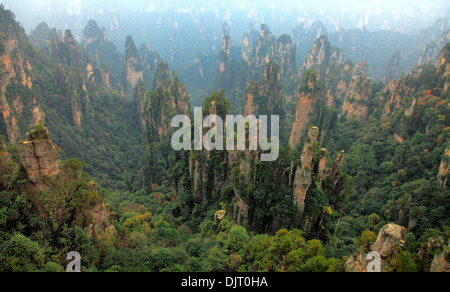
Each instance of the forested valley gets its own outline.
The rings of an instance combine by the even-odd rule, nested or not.
[[[0,207],[0,272],[64,272],[68,261],[66,257],[71,250],[81,253],[82,272],[366,272],[368,252],[375,251],[381,255],[382,270],[389,272],[450,271],[450,188],[450,47],[447,21],[440,20],[417,36],[403,35],[396,40],[407,50],[407,61],[415,68],[403,75],[399,68],[401,53],[382,49],[397,37],[388,32],[345,31],[339,40],[315,23],[310,31],[298,29],[275,37],[268,25],[250,26],[239,47],[232,45],[229,24],[223,23],[219,54],[209,55],[198,52],[192,64],[176,71],[149,45],[136,43],[130,34],[120,50],[107,36],[107,30],[92,20],[86,24],[81,41],[68,29],[62,32],[43,22],[28,34],[12,12],[0,5]],[[280,119],[280,152],[278,160],[267,162],[260,160],[261,151],[219,150],[174,151],[171,145],[172,134],[171,119],[177,115],[193,116],[194,106],[201,106],[205,116],[209,113],[225,118],[229,115],[278,115]],[[378,57],[390,55],[385,68],[371,68]],[[350,49],[361,39],[368,39],[361,50]],[[370,51],[364,46],[374,44]]]

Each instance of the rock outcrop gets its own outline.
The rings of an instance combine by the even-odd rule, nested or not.
[[[127,83],[130,89],[134,88],[138,82],[139,80],[143,80],[143,71],[139,69],[138,69],[141,65],[140,61],[135,57],[130,57],[127,62]]]
[[[228,25],[224,24],[223,26],[222,33],[222,38],[221,53],[219,57],[220,64],[220,68],[219,70],[221,75],[225,71],[225,67],[227,63],[231,60],[231,38],[229,34],[229,29]]]
[[[298,142],[305,133],[305,127],[320,117],[325,105],[329,108],[339,110],[339,117],[350,118],[354,116],[363,121],[369,114],[370,109],[369,106],[372,93],[372,83],[371,79],[367,77],[368,67],[367,63],[362,61],[355,65],[350,61],[343,62],[343,51],[337,47],[333,47],[328,40],[327,36],[320,36],[314,43],[308,55],[299,70],[299,75],[305,80],[300,88],[299,100],[297,105],[296,118],[291,136],[291,146],[298,145]],[[322,128],[322,133],[321,142],[325,138],[328,128]],[[315,88],[320,88],[320,92],[313,90],[312,83]]]
[[[420,66],[407,75],[397,80],[393,79],[390,79],[379,99],[383,102],[384,108],[382,118],[383,119],[394,116],[398,113],[401,112],[410,117],[417,118],[420,110],[419,104],[426,104],[426,97],[431,97],[432,93],[431,91],[425,93],[413,85],[418,82],[423,78],[422,74],[423,70]],[[440,55],[435,64],[436,70],[436,76],[442,80],[442,94],[446,94],[450,88],[450,44],[447,44],[442,50]],[[418,92],[420,95],[416,96]]]
[[[369,112],[369,99],[372,93],[371,81],[372,80],[364,76],[366,74],[360,72],[360,68],[355,67],[359,75],[353,75],[351,84],[348,89],[342,105],[341,111],[341,115],[345,115],[348,119],[354,116],[360,120],[364,120],[368,116]]]
[[[403,247],[405,243],[404,237],[407,231],[404,227],[391,223],[384,226],[380,231],[376,241],[371,247],[371,250],[377,252],[384,258],[389,257],[392,253],[394,247]]]
[[[113,42],[108,41],[107,36],[106,28],[100,28],[94,20],[90,20],[86,26],[83,35],[83,39],[80,45],[84,55],[88,56],[92,63],[92,66],[98,69],[100,74],[102,83],[107,87],[111,87],[110,72],[121,72],[126,66],[123,56],[119,53]],[[114,60],[113,64],[110,60]]]
[[[108,205],[103,202],[101,202],[94,208],[85,213],[80,214],[80,217],[89,218],[90,224],[85,227],[86,235],[89,237],[93,237],[94,235],[99,238],[101,238],[107,234],[116,235],[116,230],[113,224],[113,212],[109,209],[109,205]],[[96,188],[96,184],[91,184],[91,188]]]
[[[145,152],[146,167],[144,169],[144,174],[146,177],[145,186],[147,190],[151,190],[153,185],[162,184],[166,179],[166,169],[169,156],[171,153],[171,134],[175,130],[171,126],[172,118],[178,115],[185,115],[189,116],[189,97],[186,92],[186,86],[178,80],[180,79],[174,70],[170,76],[170,71],[167,63],[159,63],[153,83],[156,88],[152,91],[145,93],[145,87],[141,80],[135,88],[135,94],[136,102],[141,113],[141,123],[147,145]]]
[[[248,29],[248,33],[244,34],[243,39],[241,43],[241,55],[244,61],[245,60],[250,65],[253,53],[253,52],[256,46],[256,42],[258,35],[256,31],[254,31],[254,27],[253,24],[250,24]]]
[[[377,252],[380,256],[381,271],[389,271],[389,257],[393,254],[394,248],[398,247],[402,249],[405,244],[405,235],[407,231],[404,227],[391,223],[389,223],[382,228],[379,233],[376,242],[370,246],[370,251]],[[366,271],[370,260],[367,260],[367,253],[362,251],[351,256],[345,264],[345,268],[347,272],[362,272]]]
[[[439,75],[445,80],[444,82],[443,89],[444,93],[445,93],[449,92],[450,88],[450,43],[447,43],[442,50],[440,55],[436,63],[437,73]]]
[[[450,244],[447,244],[449,245],[443,247],[443,251],[435,256],[431,265],[430,271],[433,272],[450,272],[450,263],[449,259],[450,251]]]
[[[139,81],[144,79],[143,74],[143,68],[142,61],[135,45],[133,38],[129,35],[126,40],[125,49],[126,74],[127,85],[129,89],[133,89]]]
[[[27,171],[29,180],[33,183],[39,185],[42,177],[54,178],[60,171],[60,164],[57,152],[50,139],[48,129],[40,125],[39,125],[28,134],[28,140],[19,142],[19,153],[22,164],[26,171]]]
[[[293,166],[291,172],[295,173],[294,174],[293,183],[293,196],[295,204],[299,209],[300,217],[302,217],[305,205],[305,201],[308,190],[311,185],[312,181],[313,166],[312,164],[314,156],[316,150],[315,147],[319,134],[319,128],[313,126],[309,131],[307,141],[304,143],[303,150],[301,157],[301,164],[296,167]]]
[[[331,206],[326,206],[328,214],[333,214],[332,209],[340,213],[344,211],[346,199],[345,197],[349,195],[346,186],[348,182],[345,178],[342,170],[345,157],[345,152],[341,151],[329,169],[327,163],[329,156],[329,151],[325,148],[321,148],[318,140],[320,129],[317,127],[309,127],[308,135],[304,142],[299,163],[292,162],[289,174],[291,185],[293,189],[293,200],[294,204],[298,209],[298,214],[297,223],[300,223],[306,231],[319,237],[324,235],[320,227],[325,213],[320,216],[312,213],[307,203],[311,187],[321,189],[329,196],[334,196],[333,200],[329,202]],[[327,184],[326,191],[323,184],[327,180]]]
[[[289,145],[295,149],[300,145],[302,139],[305,135],[310,124],[313,118],[313,114],[316,110],[317,105],[320,99],[319,93],[317,75],[312,72],[304,76],[304,85],[299,91],[297,95],[298,96],[298,100],[295,113],[295,120],[293,124],[290,137],[290,141]]]
[[[450,176],[450,145],[448,145],[444,152],[442,160],[439,167],[438,172],[437,178],[443,188],[447,186],[448,179]]]
[[[419,58],[418,65],[418,66],[423,65],[427,63],[436,63],[440,55],[442,50],[446,44],[450,42],[450,31],[445,31],[437,41],[426,45],[423,50]]]
[[[414,107],[416,101],[412,100],[409,104],[406,103],[404,97],[406,96],[410,96],[416,91],[412,88],[408,87],[405,83],[403,79],[396,80],[390,79],[385,88],[381,96],[381,100],[386,102],[383,110],[382,119],[393,116],[400,110],[404,110],[407,108]]]
[[[265,67],[264,78],[258,82],[249,82],[245,92],[245,101],[244,110],[245,116],[252,115],[279,115],[283,112],[282,103],[282,99],[280,75],[281,73],[280,68],[276,63],[270,62]]]
[[[382,82],[387,83],[391,78],[395,79],[399,78],[402,71],[401,64],[401,53],[400,51],[396,51],[387,64],[385,70],[382,80]]]
[[[275,62],[282,67],[283,72],[295,67],[295,51],[292,39],[289,35],[285,34],[281,35],[278,39],[272,34],[268,26],[263,23],[260,28],[259,34],[253,31],[253,25],[249,25],[249,32],[243,36],[241,54],[243,59],[256,68],[264,67],[268,62]]]
[[[106,233],[115,234],[115,229],[113,225],[113,215],[108,205],[103,202],[98,190],[97,184],[84,176],[81,167],[77,163],[61,165],[57,152],[50,138],[48,130],[40,124],[27,134],[29,138],[25,141],[20,141],[18,145],[20,161],[28,175],[28,179],[31,183],[33,187],[28,190],[33,194],[31,199],[41,217],[47,217],[56,224],[71,224],[81,226],[89,237],[94,236],[94,233],[97,238],[104,237]],[[79,201],[74,210],[72,205],[67,203],[71,196],[82,196],[79,188],[84,188],[83,191],[90,194]],[[85,180],[85,184],[80,183]],[[60,193],[60,189],[65,189]]]
[[[167,135],[171,128],[171,120],[175,114],[184,114],[189,115],[189,101],[185,85],[179,81],[179,78],[176,72],[172,72],[172,76],[170,76],[170,71],[168,65],[165,63],[159,63],[156,72],[154,84],[157,88],[148,95],[144,95],[142,91],[139,98],[145,98],[137,101],[140,108],[144,124],[145,132],[150,140],[148,141],[162,141],[167,138]]]
[[[325,80],[329,75],[331,69],[335,66],[343,64],[343,51],[336,47],[331,46],[328,40],[328,36],[323,35],[315,41],[312,47],[310,52],[305,60],[304,59],[303,65],[300,69],[301,73],[312,69],[316,69],[319,79]]]
[[[23,29],[14,21],[7,21],[8,29],[5,31],[13,31],[17,32],[4,35],[0,31],[0,46],[2,49],[0,53],[0,112],[5,124],[7,137],[11,143],[16,143],[27,129],[23,129],[20,125],[25,123],[19,123],[19,119],[26,120],[26,126],[29,127],[33,126],[40,120],[45,118],[45,115],[36,99],[27,97],[23,93],[19,94],[17,90],[9,91],[10,87],[18,88],[22,87],[24,92],[31,93],[33,84],[32,79],[32,68],[30,62],[23,56],[22,49],[29,46]],[[26,113],[25,109],[30,109]]]

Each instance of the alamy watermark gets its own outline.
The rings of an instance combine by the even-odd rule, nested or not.
[[[268,115],[260,115],[258,120],[254,115],[250,115],[244,118],[242,115],[227,115],[224,123],[223,119],[217,115],[210,115],[203,119],[202,107],[194,107],[194,141],[193,146],[194,150],[201,150],[205,149],[209,151],[216,150],[224,150],[224,146],[228,151],[239,150],[246,151],[246,139],[248,136],[248,150],[253,151],[262,150],[261,157],[261,161],[274,161],[278,159],[279,155],[279,116],[275,115],[271,115],[270,132],[270,138],[269,140]],[[171,127],[181,127],[172,135],[171,144],[174,150],[178,151],[183,150],[192,150],[192,138],[191,119],[185,115],[177,115],[172,120]],[[209,131],[203,134],[203,128],[209,128]],[[224,144],[224,129],[226,134]]]
[[[370,251],[372,252],[368,253],[366,258],[369,262],[366,269],[367,272],[381,272],[381,257],[379,253],[375,251]]]
[[[68,272],[81,272],[81,254],[75,251],[70,251],[67,256],[67,260],[73,260],[67,265],[66,270]]]

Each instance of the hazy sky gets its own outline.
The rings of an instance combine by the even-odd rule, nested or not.
[[[89,20],[93,19],[102,27],[106,28],[108,39],[115,43],[119,50],[123,49],[126,36],[130,34],[138,44],[145,43],[157,49],[167,60],[171,60],[168,51],[179,49],[179,43],[185,47],[191,44],[190,48],[181,52],[180,55],[199,50],[207,54],[215,54],[220,45],[223,22],[229,23],[232,44],[239,46],[243,36],[248,30],[249,24],[254,24],[256,31],[261,24],[267,24],[275,37],[285,33],[291,34],[296,27],[310,26],[314,21],[321,21],[325,26],[329,34],[344,29],[365,29],[369,31],[390,30],[404,33],[413,34],[426,27],[432,25],[438,18],[450,16],[450,0],[444,0],[275,0],[155,0],[0,0],[2,4],[16,15],[16,20],[20,22],[28,34],[42,22],[46,22],[51,27],[63,31],[69,28],[78,41],[82,40],[84,29]],[[190,62],[193,56],[182,57]]]
[[[138,19],[134,26],[144,22],[151,27],[151,22],[172,21],[176,27],[180,21],[172,19],[174,15],[191,17],[194,22],[203,20],[206,14],[216,19],[215,29],[225,22],[230,24],[232,34],[234,30],[239,37],[249,23],[259,24],[263,23],[268,24],[274,33],[278,34],[286,32],[290,33],[293,27],[302,23],[308,25],[317,20],[322,21],[330,32],[343,28],[365,28],[371,31],[385,29],[406,32],[414,32],[421,28],[431,25],[438,17],[446,17],[450,15],[450,0],[307,0],[252,0],[168,0],[164,1],[156,0],[0,0],[5,6],[16,14],[16,19],[21,22],[28,33],[44,20],[51,26],[61,30],[70,29],[76,34],[80,34],[88,20],[93,19],[113,33],[134,33],[129,22]]]

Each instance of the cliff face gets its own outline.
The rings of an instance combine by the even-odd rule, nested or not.
[[[173,152],[171,144],[171,134],[176,130],[171,125],[172,118],[179,114],[189,116],[189,97],[186,92],[186,86],[179,81],[178,75],[173,71],[170,77],[170,69],[166,63],[159,63],[155,75],[153,84],[156,88],[152,91],[145,93],[145,86],[141,80],[135,88],[135,95],[137,104],[141,111],[141,122],[147,146],[145,150],[144,157],[145,163],[143,169],[145,177],[144,185],[147,190],[151,191],[153,187],[166,181],[167,177],[166,172],[169,167],[169,157]],[[187,168],[181,172],[188,173]],[[173,172],[170,177],[174,177]],[[177,181],[173,183],[176,185]]]
[[[385,88],[380,98],[384,106],[382,117],[384,119],[395,115],[400,112],[404,112],[404,114],[410,117],[417,117],[420,115],[421,105],[423,105],[433,96],[431,91],[423,92],[423,89],[419,85],[423,78],[424,68],[419,67],[407,75],[397,80],[390,79]],[[450,46],[447,44],[441,52],[441,53],[435,64],[435,72],[433,77],[435,80],[439,79],[442,90],[442,94],[448,93],[450,88]]]
[[[141,64],[137,57],[130,57],[127,61],[127,73],[126,77],[127,79],[127,83],[130,89],[134,88],[138,82],[139,80],[143,80],[143,71],[138,69]]]
[[[390,78],[394,78],[395,79],[399,78],[402,71],[401,64],[401,55],[400,51],[396,51],[387,64],[385,70],[382,80],[385,84],[386,83],[388,82]]]
[[[39,185],[43,176],[53,178],[60,172],[60,166],[57,152],[52,143],[47,128],[40,126],[38,126],[28,134],[28,140],[19,142],[19,153],[23,167],[27,170],[29,180],[33,183]]]
[[[315,149],[316,144],[319,133],[319,128],[314,127],[309,130],[307,141],[304,144],[304,145],[301,157],[301,164],[294,172],[294,177],[293,184],[294,190],[293,194],[295,205],[299,208],[300,212],[300,217],[302,217],[304,211],[306,195],[310,186],[311,186],[312,180],[313,165],[312,164],[315,152],[318,149]]]
[[[66,30],[65,32],[64,43],[67,56],[67,62],[69,66],[77,67],[81,67],[82,66],[82,62],[81,55],[79,52],[78,48],[78,44],[75,40],[70,30]]]
[[[33,76],[31,72],[32,68],[29,61],[23,55],[22,48],[29,46],[22,28],[13,20],[13,16],[9,15],[11,22],[7,21],[8,29],[4,30],[2,29],[0,33],[0,66],[0,111],[6,126],[7,137],[10,142],[14,143],[18,141],[21,135],[26,131],[25,127],[30,127],[45,117],[44,113],[37,101],[31,94],[33,84],[32,80]],[[18,33],[3,33],[4,31],[16,32]],[[25,123],[20,123],[19,120],[26,120]],[[26,113],[25,109],[30,109]]]
[[[374,251],[379,253],[381,257],[381,271],[389,271],[390,267],[389,260],[395,248],[402,248],[405,244],[405,240],[406,228],[392,223],[389,223],[383,227],[380,231],[376,241],[373,245],[370,246],[370,249],[367,253],[363,251],[352,256],[349,259],[346,263],[345,266],[347,272],[362,272],[366,271],[370,260],[367,260],[367,255],[370,251]]]
[[[360,120],[364,120],[368,116],[369,112],[369,99],[372,92],[371,81],[368,77],[362,76],[354,75],[351,83],[348,89],[341,108],[342,115],[344,115],[349,119],[354,115]]]
[[[224,25],[223,27],[222,38],[221,53],[219,59],[220,65],[219,72],[222,73],[225,71],[225,67],[227,63],[231,60],[231,38],[229,34],[229,29],[228,25]]]
[[[404,96],[410,96],[416,91],[412,88],[408,87],[402,79],[398,80],[390,79],[388,84],[387,84],[381,97],[382,100],[386,102],[383,111],[382,118],[387,118],[385,117],[393,116],[400,110],[407,108],[409,106],[405,103]],[[411,104],[412,110],[416,101],[413,100]]]
[[[448,179],[450,176],[450,144],[445,150],[443,156],[443,158],[440,164],[438,171],[437,179],[441,184],[442,188],[447,186]]]
[[[324,79],[326,75],[327,76],[331,76],[330,71],[334,66],[338,66],[343,64],[343,52],[341,49],[331,46],[328,40],[328,36],[322,36],[316,40],[313,45],[310,52],[305,60],[304,59],[303,66],[299,69],[303,72],[312,69],[316,69],[320,68],[322,70],[316,70],[318,75],[320,79]]]
[[[89,237],[94,235],[100,237],[107,233],[115,233],[112,218],[112,214],[100,195],[96,183],[85,178],[79,162],[72,162],[61,165],[57,152],[49,136],[48,130],[40,124],[28,133],[28,139],[18,143],[20,162],[28,175],[28,179],[31,183],[32,188],[28,188],[26,196],[30,196],[36,210],[42,218],[48,218],[55,226],[74,225],[81,226]]]
[[[277,64],[270,62],[265,67],[264,78],[258,82],[249,82],[245,92],[245,101],[244,110],[245,116],[252,115],[269,115],[267,114],[276,115],[280,115],[282,111],[282,100],[280,74],[281,74],[280,68]]]
[[[145,132],[147,135],[149,141],[153,141],[157,140],[162,141],[166,139],[171,127],[171,119],[177,114],[185,114],[189,115],[189,101],[185,85],[179,81],[178,75],[173,71],[171,79],[168,65],[164,63],[160,63],[156,72],[154,83],[156,89],[145,96],[145,97],[140,94],[144,99],[137,102],[142,105],[141,107],[142,115],[145,127]]]
[[[306,133],[307,129],[311,122],[312,118],[312,114],[319,99],[318,92],[317,81],[315,75],[311,74],[305,77],[307,88],[298,92],[298,101],[295,113],[295,121],[292,128],[290,139],[290,146],[295,149],[300,145],[302,139]]]
[[[443,90],[445,94],[446,93],[449,92],[450,88],[450,46],[448,43],[443,49],[436,63],[437,73],[440,77],[441,75],[444,80]]]
[[[83,39],[80,46],[82,49],[83,58],[89,56],[93,66],[94,67],[98,68],[101,75],[101,82],[107,87],[111,87],[110,78],[110,72],[118,72],[123,69],[126,65],[121,54],[120,56],[115,45],[107,39],[107,33],[105,28],[101,29],[94,20],[90,20],[86,26],[83,35]]]
[[[305,132],[305,127],[315,119],[310,117],[314,112],[317,119],[320,115],[320,107],[326,104],[330,108],[339,110],[339,117],[345,116],[350,119],[354,114],[359,120],[364,120],[368,115],[370,110],[369,106],[372,93],[371,79],[367,78],[368,66],[366,62],[358,62],[355,66],[351,61],[343,62],[343,53],[341,49],[331,46],[328,40],[327,36],[322,36],[315,41],[311,50],[299,71],[299,76],[303,76],[304,79],[309,77],[313,71],[315,78],[315,87],[321,88],[321,92],[308,91],[305,84],[300,89],[300,94],[296,114],[296,119],[291,136],[291,146],[298,145],[298,141]],[[322,129],[323,133],[322,140],[326,134],[327,129]],[[323,100],[320,104],[316,102],[320,99]]]
[[[249,25],[249,32],[243,36],[241,55],[244,60],[248,62],[249,66],[253,66],[257,68],[263,67],[268,63],[272,61],[280,65],[283,71],[284,72],[291,68],[294,68],[295,64],[295,51],[292,39],[289,35],[283,34],[277,39],[272,34],[268,26],[263,24],[260,28],[259,34],[253,31],[253,26]]]
[[[435,256],[432,263],[430,270],[432,272],[450,272],[450,263],[449,259],[450,249],[450,244],[447,244],[449,245],[443,247],[444,250],[440,253]]]
[[[241,43],[241,55],[243,59],[244,60],[249,64],[250,64],[253,53],[254,50],[256,45],[257,35],[258,35],[256,31],[254,31],[254,27],[253,24],[250,24],[248,29],[248,33],[244,34],[243,39]]]
[[[450,42],[450,31],[446,31],[448,32],[443,33],[439,39],[435,42],[426,45],[423,50],[421,54],[418,62],[418,66],[423,65],[430,62],[431,63],[436,63],[438,58],[440,55],[442,50],[447,43]]]
[[[293,200],[299,211],[298,222],[302,221],[307,231],[311,231],[320,223],[322,219],[308,213],[307,198],[308,192],[314,181],[316,181],[319,188],[322,188],[322,183],[328,178],[332,184],[330,191],[336,196],[336,200],[333,205],[334,209],[339,212],[343,211],[345,207],[343,203],[345,201],[342,196],[345,196],[343,189],[345,183],[342,178],[342,169],[345,157],[345,151],[340,152],[332,166],[327,170],[327,161],[329,154],[327,148],[320,148],[318,141],[320,129],[317,127],[311,127],[308,132],[308,136],[303,144],[303,148],[299,164],[292,163],[290,172],[291,182],[293,189]]]

